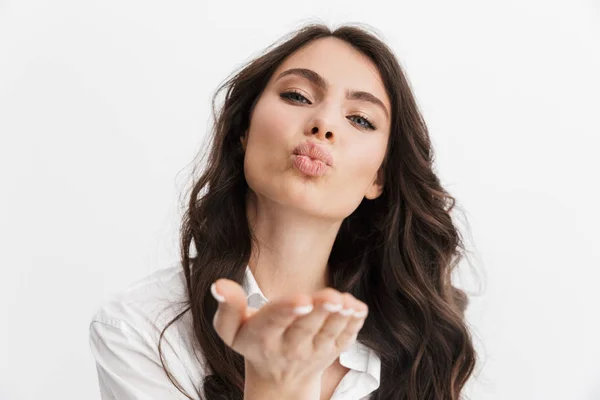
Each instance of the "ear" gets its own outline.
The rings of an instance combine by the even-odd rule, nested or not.
[[[365,194],[365,198],[372,200],[378,197],[382,194],[384,186],[384,172],[382,166],[377,172],[373,179],[371,184],[367,190]]]
[[[244,133],[244,135],[240,136],[240,141],[242,145],[244,152],[245,152],[247,144],[247,131],[248,133],[247,129]]]

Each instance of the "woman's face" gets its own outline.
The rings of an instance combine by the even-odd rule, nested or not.
[[[383,172],[380,168],[385,155],[390,129],[390,103],[376,67],[369,59],[346,43],[336,38],[323,38],[312,42],[289,56],[274,73],[261,95],[251,116],[249,128],[242,140],[245,150],[244,171],[248,185],[255,193],[281,205],[295,208],[314,215],[341,221],[356,209],[364,197],[372,199],[380,195],[383,188]],[[296,146],[306,142],[317,143],[328,149],[334,160],[322,176],[309,175],[294,164]],[[291,69],[307,69],[309,75],[323,78],[321,84],[297,73],[280,74]],[[347,91],[361,91],[369,94],[347,99]],[[313,128],[319,128],[315,134]]]

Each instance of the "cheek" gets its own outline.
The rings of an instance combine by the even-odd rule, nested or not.
[[[330,193],[336,194],[332,198],[336,199],[337,206],[342,210],[344,215],[350,215],[358,206],[363,199],[365,194],[371,185],[383,160],[384,155],[380,147],[369,144],[363,144],[359,146],[353,146],[352,149],[348,149],[347,156],[337,172],[338,176],[334,183],[329,189]]]
[[[276,112],[270,111],[268,105],[263,102],[258,104],[253,115],[248,135],[248,146],[246,154],[246,158],[251,160],[252,165],[267,163],[276,159],[274,149],[283,148],[284,138],[285,138],[284,129],[284,118]]]
[[[249,135],[254,137],[252,139],[256,145],[264,146],[268,149],[272,150],[274,146],[280,143],[285,143],[287,144],[298,124],[298,114],[291,111],[289,106],[284,105],[274,97],[262,98],[257,105],[253,114]]]
[[[288,166],[291,152],[290,146],[293,145],[295,124],[292,120],[290,112],[272,99],[262,99],[257,104],[253,114],[249,131],[244,166],[244,171],[249,185],[255,190],[266,185],[277,175],[283,173]]]
[[[344,163],[346,167],[344,172],[345,178],[356,179],[356,185],[368,186],[382,163],[384,154],[382,153],[381,146],[375,143],[364,143],[354,147],[348,152],[348,156]]]

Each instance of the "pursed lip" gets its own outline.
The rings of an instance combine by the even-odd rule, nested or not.
[[[305,142],[298,145],[294,150],[293,154],[300,155],[304,155],[309,157],[312,159],[316,159],[322,161],[329,166],[333,166],[333,157],[329,150],[325,146],[321,145],[311,142]]]

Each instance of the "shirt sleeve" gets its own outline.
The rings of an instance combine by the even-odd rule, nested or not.
[[[190,399],[179,391],[167,376],[160,361],[157,348],[155,349],[133,328],[124,324],[119,325],[115,322],[93,320],[89,327],[89,344],[96,363],[101,400],[135,400],[168,399],[186,400]],[[171,364],[167,365],[171,371]],[[191,397],[194,393],[188,393]]]

